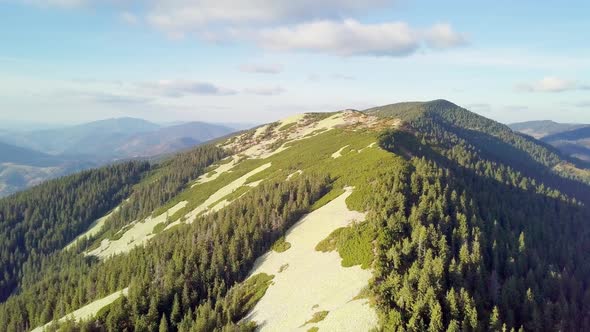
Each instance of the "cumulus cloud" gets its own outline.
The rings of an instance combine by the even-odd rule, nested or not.
[[[522,83],[517,85],[516,88],[518,91],[531,92],[562,92],[576,90],[586,90],[590,89],[590,86],[584,85],[574,80],[570,80],[554,77],[546,77],[538,81],[527,83]]]
[[[278,87],[262,87],[248,88],[244,89],[244,92],[250,94],[260,95],[267,96],[271,96],[281,94],[286,91],[282,88],[277,86]]]
[[[423,45],[437,49],[444,49],[464,45],[467,41],[465,36],[454,31],[450,25],[437,25],[425,30],[410,27],[406,22],[373,23],[365,24],[353,19],[347,19],[342,21],[325,20],[299,24],[291,26],[274,28],[268,28],[257,31],[248,37],[264,48],[284,51],[299,50],[325,53],[344,56],[362,55],[385,56],[404,56],[413,53]]]
[[[393,5],[394,0],[300,0],[296,1],[262,0],[237,1],[233,0],[148,0],[140,12],[132,10],[138,6],[131,0],[21,0],[23,1],[60,6],[101,5],[110,5],[122,10],[121,19],[132,24],[143,22],[163,32],[171,38],[182,38],[189,34],[205,40],[214,41],[246,41],[268,49],[284,51],[306,51],[345,56],[365,55],[378,56],[403,56],[411,54],[423,46],[439,50],[465,45],[468,41],[466,35],[455,31],[449,23],[441,23],[428,27],[412,27],[404,22],[363,23],[352,18]]]
[[[236,25],[253,24],[294,23],[310,20],[343,17],[375,9],[391,4],[392,0],[367,0],[363,1],[351,0],[302,0],[294,1],[260,0],[241,1],[229,0],[153,0],[148,13],[149,20],[156,26],[163,29],[188,31],[205,25],[218,24],[227,24]]]
[[[282,65],[272,64],[265,65],[259,64],[244,64],[240,66],[240,70],[243,72],[251,73],[272,74],[276,74],[280,73],[283,69]]]
[[[450,24],[446,23],[440,23],[434,25],[428,29],[424,33],[425,41],[429,47],[437,49],[443,49],[455,47],[465,45],[468,43],[466,35],[458,32],[454,31]]]
[[[165,97],[177,98],[192,95],[212,96],[217,95],[232,95],[237,93],[235,90],[214,85],[210,83],[185,80],[160,80],[162,81],[140,83],[138,86],[148,92]]]
[[[271,28],[260,31],[255,37],[257,43],[266,48],[277,50],[301,50],[322,52],[340,55],[405,55],[411,53],[417,49],[419,44],[414,32],[407,24],[399,22],[393,23],[369,24],[363,24],[355,20],[349,19],[342,21],[321,21],[300,24],[290,27]]]

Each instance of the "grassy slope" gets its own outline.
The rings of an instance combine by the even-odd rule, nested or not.
[[[246,183],[254,182],[260,180],[285,179],[288,175],[300,170],[308,172],[328,173],[335,181],[332,190],[314,206],[314,210],[320,207],[343,192],[342,188],[347,185],[358,187],[349,199],[349,206],[357,210],[362,210],[362,198],[367,192],[363,189],[366,185],[366,176],[375,170],[385,166],[393,160],[394,156],[376,147],[368,148],[366,147],[377,140],[377,132],[366,130],[353,131],[344,129],[334,129],[313,137],[291,143],[288,149],[265,159],[247,159],[240,162],[229,172],[222,173],[214,180],[188,188],[168,203],[154,213],[155,214],[173,206],[178,202],[185,200],[189,202],[187,206],[170,217],[170,221],[178,220],[204,202],[213,194],[228,184],[255,169],[267,163],[272,163],[271,167],[249,178]],[[350,145],[346,152],[341,157],[334,159],[331,155],[346,145]],[[237,196],[234,192],[220,199],[232,200]],[[244,193],[248,188],[241,188],[239,193]],[[361,153],[355,152],[364,149]]]

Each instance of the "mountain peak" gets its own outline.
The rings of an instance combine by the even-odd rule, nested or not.
[[[376,107],[365,110],[364,112],[383,117],[391,117],[398,118],[404,121],[410,121],[422,117],[428,113],[432,113],[457,109],[462,109],[461,107],[445,99],[435,99],[437,100],[425,101],[421,101],[403,102],[390,104]]]

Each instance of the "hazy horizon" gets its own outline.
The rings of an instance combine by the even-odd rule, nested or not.
[[[0,51],[0,121],[72,124],[116,117],[136,117],[154,122],[199,121],[215,123],[232,122],[262,123],[274,121],[296,113],[331,111],[347,108],[361,109],[400,101],[446,99],[489,118],[505,123],[547,119],[556,121],[589,123],[590,53],[583,31],[590,31],[589,4],[583,1],[562,3],[497,1],[492,3],[369,0],[361,4],[348,0],[286,2],[263,0],[244,2],[200,0],[148,1],[45,0],[0,0],[0,37],[3,41]]]

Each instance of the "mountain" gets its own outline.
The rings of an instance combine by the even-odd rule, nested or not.
[[[94,161],[152,156],[173,152],[231,133],[234,129],[224,126],[199,122],[193,122],[165,127],[140,119],[130,118],[118,118],[97,121],[84,124],[56,129],[14,133],[7,135],[0,136],[0,140],[15,145],[54,155],[74,156],[79,158],[83,157]]]
[[[517,123],[513,123],[509,125],[511,129],[521,132],[534,137],[538,139],[546,136],[579,128],[589,125],[582,124],[566,123],[559,123],[549,120],[541,120],[539,121],[530,121]]]
[[[553,146],[565,154],[590,163],[590,125],[586,124],[568,124],[558,123],[551,121],[532,121],[530,122],[518,123],[509,125],[511,128],[539,139]]]
[[[0,197],[4,196],[40,183],[46,180],[85,169],[132,158],[149,158],[174,153],[231,133],[233,129],[224,126],[199,122],[193,122],[165,127],[140,119],[127,118],[103,120],[64,128],[22,132],[14,131],[0,132],[0,141],[12,143],[0,143]]]
[[[117,154],[129,157],[140,157],[160,155],[182,150],[196,145],[202,142],[208,141],[228,134],[235,130],[225,126],[199,122],[190,122],[182,124],[161,128],[153,131],[137,134],[131,137],[125,142],[115,149]]]
[[[159,125],[144,120],[132,118],[117,118],[97,121],[63,128],[24,132],[15,135],[5,136],[1,138],[5,142],[29,148],[50,154],[75,155],[89,155],[96,159],[113,157],[113,147],[119,146],[134,135],[160,129]]]
[[[47,166],[58,165],[59,159],[54,156],[32,150],[11,145],[0,142],[0,163],[6,163],[27,164],[33,166]]]
[[[587,126],[556,133],[542,137],[541,140],[548,143],[569,155],[585,161],[590,162],[590,125]]]
[[[387,105],[371,109],[302,114],[219,139],[152,163],[132,161],[67,176],[0,200],[0,322],[8,332],[59,327],[64,330],[275,331],[403,331],[518,331],[589,331],[590,271],[590,223],[590,170],[567,159],[556,148],[445,100]]]
[[[28,187],[36,185],[50,178],[54,178],[75,172],[85,168],[94,166],[94,164],[63,157],[50,155],[32,150],[11,145],[0,142],[0,197],[5,196]]]

